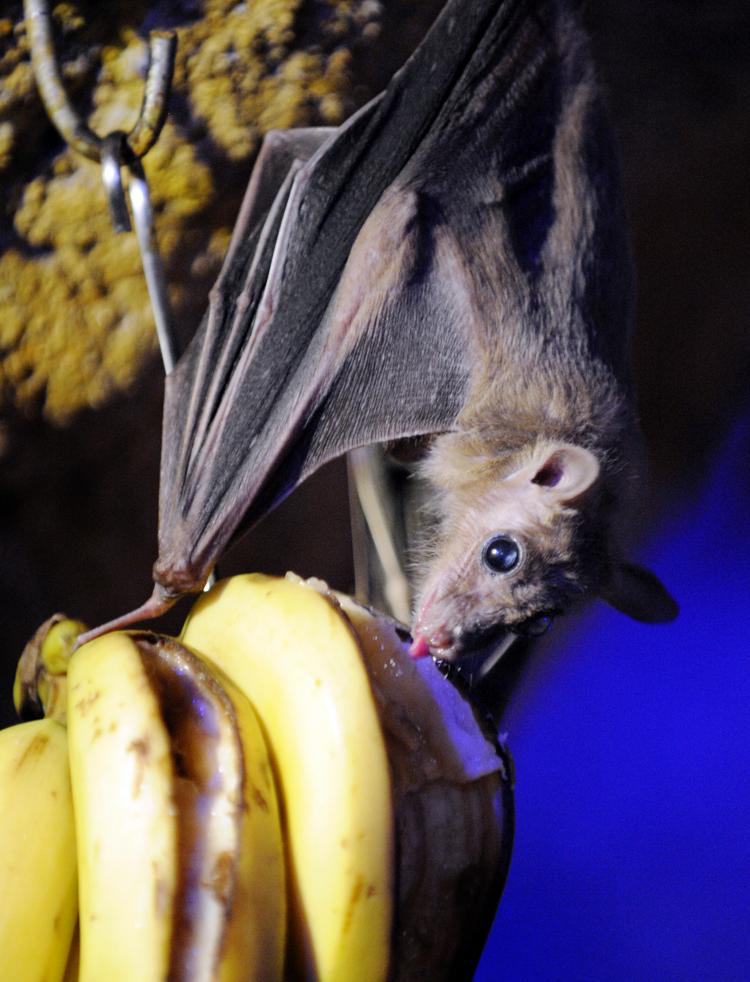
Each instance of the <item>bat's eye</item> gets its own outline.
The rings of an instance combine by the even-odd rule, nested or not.
[[[518,542],[509,535],[495,535],[484,546],[482,554],[482,560],[486,568],[493,573],[509,573],[517,567],[521,558],[521,548]]]

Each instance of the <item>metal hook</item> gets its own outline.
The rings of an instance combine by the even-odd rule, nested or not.
[[[33,70],[43,102],[52,121],[62,136],[75,151],[101,164],[103,181],[115,232],[124,232],[132,229],[122,178],[123,167],[128,171],[127,191],[166,375],[170,373],[176,361],[176,354],[166,282],[155,236],[154,219],[147,182],[140,160],[156,142],[165,121],[175,59],[176,37],[174,33],[155,33],[149,36],[150,60],[139,117],[130,132],[115,131],[102,138],[92,131],[71,106],[62,83],[55,53],[51,18],[47,0],[24,0],[24,12],[28,28]]]
[[[126,202],[121,170],[125,156],[125,134],[121,131],[115,131],[103,139],[101,149],[101,172],[113,225],[117,233],[126,232],[132,228]]]
[[[154,317],[165,374],[170,374],[176,362],[176,353],[166,281],[156,241],[154,217],[146,176],[140,161],[131,154],[124,134],[116,131],[103,140],[102,153],[102,174],[116,231],[128,231],[134,226]],[[122,168],[127,170],[127,192],[133,219],[131,227],[122,180]]]
[[[102,160],[105,140],[92,131],[71,105],[62,82],[55,52],[51,17],[47,0],[24,0],[24,14],[28,30],[33,70],[41,96],[48,114],[61,135],[72,148],[84,156],[98,162]],[[135,159],[141,159],[153,146],[164,124],[175,61],[176,35],[172,32],[154,32],[149,37],[150,59],[139,117],[130,132],[124,136],[128,149]]]
[[[145,276],[150,297],[165,374],[169,375],[176,362],[176,348],[171,320],[171,313],[163,268],[156,241],[154,220],[148,186],[143,168],[139,160],[135,159],[127,164],[129,170],[128,193]]]

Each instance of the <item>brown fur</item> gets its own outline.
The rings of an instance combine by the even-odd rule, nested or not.
[[[601,117],[602,109],[583,35],[569,15],[558,8],[554,30],[565,82],[554,146],[554,221],[544,244],[539,277],[534,281],[515,261],[501,213],[489,208],[468,243],[458,215],[447,222],[456,256],[472,255],[453,284],[460,294],[463,316],[470,320],[477,343],[468,395],[454,431],[435,438],[421,469],[433,488],[438,525],[435,552],[428,564],[414,628],[443,657],[455,657],[498,624],[513,628],[540,614],[557,614],[589,593],[602,593],[615,605],[642,619],[659,620],[674,616],[675,604],[653,577],[638,570],[638,584],[622,561],[622,520],[640,472],[640,447],[627,360],[627,341],[631,320],[630,261],[617,179],[600,182],[599,155],[611,169],[610,151],[590,122]],[[577,448],[570,465],[574,472],[579,463],[593,468],[594,477],[571,498],[537,481],[548,461],[568,447]],[[482,563],[482,545],[496,533],[510,533],[522,546],[524,561],[510,574],[491,573]],[[504,189],[494,185],[487,193],[502,202]],[[602,262],[602,241],[613,251]]]

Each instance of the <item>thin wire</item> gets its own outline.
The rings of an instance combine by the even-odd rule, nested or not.
[[[177,355],[166,283],[162,264],[156,241],[154,219],[148,187],[143,167],[137,159],[126,163],[129,172],[128,193],[135,230],[138,241],[144,272],[155,320],[156,328],[165,374],[169,375],[173,369],[177,359]]]
[[[24,0],[24,14],[28,30],[32,67],[42,100],[50,118],[66,142],[80,154],[97,162],[101,161],[105,138],[100,138],[79,115],[70,102],[62,81],[56,55],[51,16],[47,0]],[[124,137],[129,150],[136,159],[141,159],[156,142],[165,121],[173,73],[176,48],[176,35],[172,32],[153,32],[149,37],[149,64],[139,116],[134,126]]]

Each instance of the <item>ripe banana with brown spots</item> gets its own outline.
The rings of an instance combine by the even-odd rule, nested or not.
[[[253,702],[267,734],[283,804],[291,887],[291,963],[300,976],[331,982],[471,978],[507,873],[513,830],[510,760],[483,730],[469,703],[428,659],[418,665],[409,656],[405,632],[388,619],[334,593],[321,582],[247,575],[224,580],[197,600],[180,638],[224,671]]]
[[[57,788],[55,827],[58,859],[20,850],[36,872],[0,914],[0,930],[14,934],[11,915],[26,926],[18,937],[53,937],[54,966],[41,975],[30,954],[19,955],[30,972],[17,978],[60,980],[68,980],[224,982],[267,979],[376,982],[471,979],[507,873],[513,828],[511,760],[477,718],[470,703],[430,660],[412,662],[404,629],[317,581],[247,575],[220,583],[197,601],[178,640],[147,632],[107,633],[70,654],[81,624],[57,616],[43,625],[20,662],[14,697],[24,713],[45,710],[56,718],[21,724],[0,734],[0,769],[5,742],[35,726],[54,733],[55,764],[32,782],[39,792]],[[12,807],[0,813],[0,861],[20,840],[4,833],[7,815],[24,809],[16,777],[0,776],[0,795],[6,792]],[[43,800],[25,796],[40,813],[53,817],[50,793]],[[68,954],[78,905],[80,942]],[[54,839],[35,827],[30,834],[50,848]],[[46,882],[39,863],[49,864]]]

